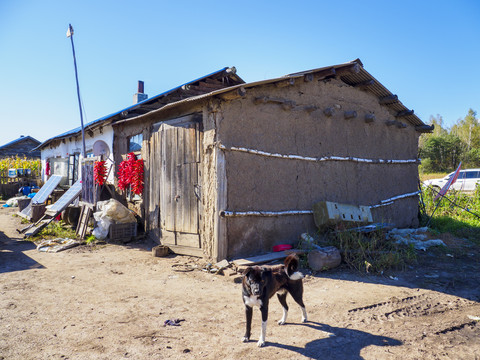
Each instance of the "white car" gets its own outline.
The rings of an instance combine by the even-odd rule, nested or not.
[[[450,188],[459,191],[473,192],[476,188],[478,183],[480,183],[480,169],[467,169],[465,170],[461,170],[458,177],[456,181]],[[453,172],[443,178],[439,179],[432,179],[424,181],[424,185],[431,187],[438,191],[447,183],[451,176],[455,173]]]

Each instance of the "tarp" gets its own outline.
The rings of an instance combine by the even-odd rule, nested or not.
[[[43,252],[50,252],[55,253],[61,251],[80,245],[80,242],[72,239],[66,239],[59,238],[55,239],[47,240],[43,241],[37,245],[37,250]]]

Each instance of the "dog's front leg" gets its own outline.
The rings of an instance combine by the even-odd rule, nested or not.
[[[261,331],[259,340],[257,344],[258,347],[263,347],[265,344],[265,338],[267,326],[268,314],[268,303],[261,306],[260,309],[262,317]]]
[[[251,332],[251,327],[253,310],[251,306],[245,305],[246,325],[246,331],[244,336],[242,339],[243,342],[248,342],[250,338]]]

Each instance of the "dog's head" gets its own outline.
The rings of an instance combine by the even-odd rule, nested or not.
[[[250,294],[257,296],[261,296],[266,285],[266,280],[270,271],[269,269],[259,267],[255,266],[256,267],[248,267],[245,271],[243,277],[243,284]]]

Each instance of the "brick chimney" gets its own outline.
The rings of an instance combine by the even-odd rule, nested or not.
[[[137,93],[134,94],[133,99],[133,104],[136,104],[147,99],[148,97],[148,95],[144,93],[144,82],[142,81],[138,81],[138,89]]]

